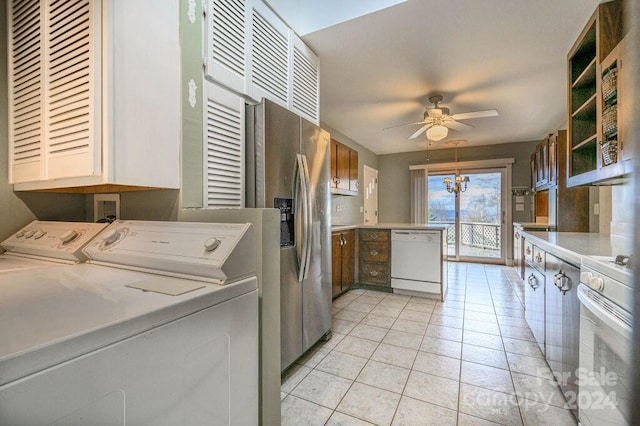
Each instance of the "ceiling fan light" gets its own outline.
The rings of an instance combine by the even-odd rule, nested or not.
[[[427,140],[428,139],[435,141],[438,141],[444,138],[448,135],[448,131],[447,127],[440,125],[435,125],[431,127],[426,131]]]

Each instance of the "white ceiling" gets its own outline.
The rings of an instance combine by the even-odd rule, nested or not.
[[[334,10],[341,10],[335,1],[289,0],[270,0],[275,10],[297,30],[304,40],[321,58],[321,121],[378,154],[423,150],[427,147],[426,137],[406,140],[419,126],[382,130],[387,127],[421,120],[430,95],[439,94],[445,96],[441,106],[449,107],[452,113],[491,109],[497,109],[500,117],[466,120],[475,129],[464,133],[451,130],[444,141],[433,142],[430,149],[444,146],[447,140],[465,139],[468,145],[483,145],[510,142],[540,140],[547,134],[563,126],[566,120],[566,55],[599,2],[595,0],[410,0],[387,8],[392,0],[375,0],[381,10],[337,24],[332,23],[357,15],[352,11],[337,15]],[[312,16],[319,17],[317,26],[309,25],[309,3],[327,4],[325,12],[314,7]],[[307,29],[321,28],[306,35]],[[355,0],[340,0],[351,5]]]

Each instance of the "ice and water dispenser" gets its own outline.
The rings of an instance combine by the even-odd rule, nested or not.
[[[280,211],[280,247],[290,247],[295,245],[295,221],[294,200],[291,198],[274,198],[274,208],[278,208]]]

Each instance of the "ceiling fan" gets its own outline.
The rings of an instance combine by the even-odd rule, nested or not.
[[[421,124],[423,126],[407,139],[413,139],[417,137],[422,133],[426,131],[426,136],[428,140],[438,141],[444,138],[448,135],[448,129],[451,129],[464,132],[473,128],[473,126],[459,122],[459,120],[497,116],[498,112],[494,109],[454,114],[450,114],[449,108],[439,107],[438,103],[443,99],[442,95],[433,95],[428,100],[435,105],[431,108],[427,107],[424,113],[424,118],[422,121],[391,127],[385,129]]]

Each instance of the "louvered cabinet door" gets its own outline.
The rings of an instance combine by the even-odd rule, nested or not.
[[[245,169],[244,165],[245,127],[245,103],[243,98],[224,89],[212,83],[206,82],[205,129],[205,172],[204,195],[207,208],[239,208],[244,207],[244,189]]]
[[[99,77],[100,57],[100,12],[98,2],[91,0],[46,0],[46,53],[44,62],[46,75],[45,98],[45,114],[47,165],[46,179],[52,179],[85,176],[100,175],[100,83]]]
[[[74,1],[66,0],[12,0],[9,4],[9,130],[10,182],[15,183],[100,174],[100,167],[99,124],[99,105],[95,100],[100,87],[96,75],[99,65],[99,44],[100,28],[98,11],[91,0]]]
[[[205,76],[239,93],[246,93],[247,57],[250,38],[249,33],[250,29],[249,25],[247,0],[208,0],[206,19],[206,47]]]
[[[250,31],[251,37],[250,46],[248,84],[248,95],[255,100],[266,98],[271,100],[288,109],[289,95],[289,28],[262,1],[255,1],[251,3],[250,18]]]
[[[8,18],[8,60],[9,86],[8,90],[9,104],[9,144],[8,149],[10,182],[26,182],[40,179],[43,172],[43,158],[44,150],[42,107],[44,71],[40,67],[44,49],[42,41],[43,32],[41,23],[42,7],[39,0],[10,0],[8,4],[7,12]]]
[[[313,123],[319,126],[319,92],[320,88],[319,77],[319,60],[317,56],[294,32],[290,30],[290,74],[289,109],[299,115]]]

